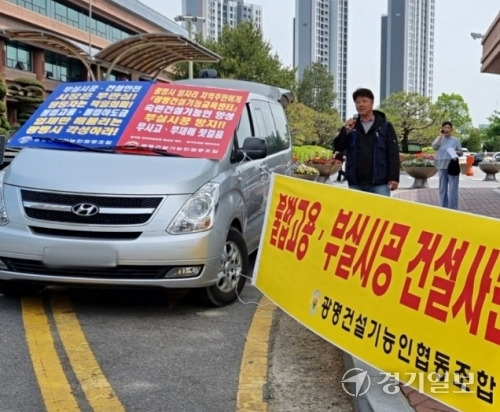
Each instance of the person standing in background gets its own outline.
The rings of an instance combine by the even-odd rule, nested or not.
[[[393,125],[386,118],[385,114],[377,110],[373,110],[374,98],[372,91],[366,88],[359,88],[354,91],[353,96],[357,114],[346,121],[345,125],[334,140],[333,147],[335,152],[345,152],[346,156],[345,167],[346,178],[350,188],[381,195],[390,196],[390,191],[398,189],[400,164],[399,155],[399,148],[395,131]]]
[[[336,180],[338,182],[343,182],[346,180],[345,177],[345,171],[343,170],[344,166],[345,156],[344,152],[337,152],[334,157],[334,159],[342,163],[342,166],[338,172]]]
[[[442,123],[441,135],[436,138],[431,146],[437,151],[435,157],[435,166],[438,170],[439,184],[439,194],[440,206],[457,210],[458,208],[458,197],[459,175],[455,176],[448,174],[448,168],[450,161],[458,161],[458,157],[463,154],[461,144],[458,138],[452,135],[453,126],[451,122],[447,121]]]

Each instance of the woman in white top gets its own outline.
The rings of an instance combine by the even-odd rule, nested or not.
[[[435,157],[435,166],[438,170],[439,182],[439,197],[441,206],[452,209],[458,209],[458,197],[459,175],[455,176],[448,174],[448,166],[451,160],[458,161],[458,157],[462,155],[462,149],[461,144],[458,138],[452,136],[452,123],[446,120],[442,125],[441,135],[436,138],[431,146],[437,151]],[[453,152],[456,156],[452,157]]]

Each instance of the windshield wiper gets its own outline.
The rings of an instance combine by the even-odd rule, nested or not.
[[[129,152],[131,153],[135,151],[140,152],[147,152],[157,154],[162,156],[179,157],[184,157],[178,153],[172,153],[167,151],[163,149],[143,147],[139,146],[127,145],[113,146],[115,145],[103,146],[95,146],[97,147],[87,146],[83,145],[62,139],[47,137],[35,137],[38,141],[45,142],[55,143],[69,146],[78,149],[88,151],[106,153],[115,153],[121,150],[124,152]]]
[[[104,152],[103,148],[86,146],[76,143],[62,139],[46,137],[35,137],[36,140],[43,142],[47,142],[61,144],[65,145],[82,150],[89,151],[100,152]]]
[[[133,152],[133,151],[148,152],[154,153],[162,156],[177,157],[185,157],[178,153],[168,152],[167,150],[156,148],[151,148],[138,146],[126,145],[122,145],[120,146],[114,146],[109,148],[112,150],[121,150]]]

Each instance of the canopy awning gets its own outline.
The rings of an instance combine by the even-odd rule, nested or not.
[[[147,33],[133,36],[111,44],[96,54],[95,58],[111,63],[105,77],[106,80],[116,64],[134,71],[148,74],[155,78],[170,65],[184,61],[196,61],[217,62],[221,57],[200,45],[182,36],[173,34],[161,33]]]
[[[206,48],[180,35],[165,33],[148,33],[135,35],[113,43],[92,55],[78,44],[62,36],[38,30],[20,29],[2,29],[3,36],[9,39],[48,49],[55,52],[79,59],[85,66],[92,80],[96,80],[91,67],[91,63],[97,63],[108,68],[104,80],[107,80],[115,67],[155,78],[170,65],[184,61],[195,61],[216,62],[220,60],[219,56]]]
[[[36,47],[42,47],[54,52],[79,59],[85,66],[92,80],[95,80],[89,61],[91,60],[91,55],[77,44],[68,39],[58,35],[38,30],[20,29],[4,29],[1,33],[10,40],[17,41],[35,46]]]

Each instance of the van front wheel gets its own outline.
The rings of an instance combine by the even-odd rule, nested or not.
[[[216,306],[223,306],[232,302],[237,299],[245,284],[249,269],[249,261],[248,254],[245,242],[240,232],[234,228],[230,228],[224,247],[221,258],[220,270],[217,277],[217,282],[212,286],[202,289],[202,296],[204,301],[209,304]]]

